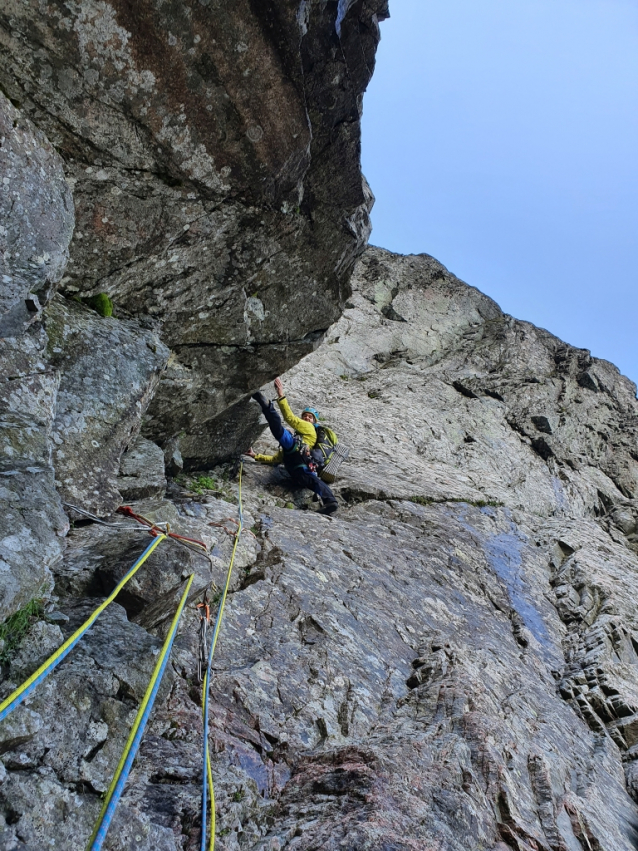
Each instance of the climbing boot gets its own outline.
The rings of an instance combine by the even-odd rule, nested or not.
[[[251,399],[255,400],[259,404],[263,411],[269,408],[270,402],[266,398],[263,393],[257,392],[251,395]]]
[[[334,513],[338,510],[338,504],[336,500],[334,501],[326,502],[318,511],[317,513],[325,515],[330,515]]]

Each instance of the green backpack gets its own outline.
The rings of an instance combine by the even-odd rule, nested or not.
[[[341,464],[349,456],[349,450],[340,443],[336,433],[326,426],[316,425],[317,440],[310,453],[317,465],[317,473],[321,479],[329,483],[334,482],[337,470]]]

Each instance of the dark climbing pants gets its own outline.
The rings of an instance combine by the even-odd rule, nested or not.
[[[289,465],[284,458],[284,463],[294,484],[312,490],[325,504],[336,503],[336,499],[330,487],[305,466],[293,466],[295,462],[291,457],[292,463]],[[295,438],[289,430],[285,429],[280,415],[272,402],[268,403],[257,398],[274,438],[278,441],[285,453],[290,451],[295,443]],[[298,452],[293,454],[299,458]]]
[[[293,481],[296,485],[310,489],[322,500],[324,504],[336,503],[336,499],[330,487],[313,472],[307,469],[298,468],[294,470],[288,470]]]

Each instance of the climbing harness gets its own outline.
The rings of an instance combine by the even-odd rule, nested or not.
[[[215,801],[208,738],[209,688],[212,662],[219,633],[236,553],[243,527],[242,490],[241,491],[243,464],[239,466],[238,513],[239,518],[225,584],[220,601],[207,659],[203,682],[202,696],[203,700],[203,730],[204,734],[203,755],[202,790],[202,827],[200,851],[206,851],[207,827],[207,804],[208,791],[210,787],[210,838],[208,847],[209,851],[214,851],[215,843]]]
[[[292,446],[288,449],[283,450],[285,467],[290,471],[298,469],[306,468],[311,472],[316,472],[318,468],[318,464],[312,454],[310,449],[299,434],[295,434]]]
[[[191,574],[187,582],[179,604],[139,709],[118,765],[106,795],[102,809],[87,847],[87,851],[100,851],[105,840],[111,822],[137,752],[165,670],[184,606],[195,575]]]
[[[103,603],[99,605],[85,622],[19,687],[0,704],[0,721],[7,717],[13,710],[23,702],[26,698],[55,668],[71,651],[99,616],[116,597],[120,591],[129,581],[154,550],[166,537],[163,533],[151,533],[157,535]]]

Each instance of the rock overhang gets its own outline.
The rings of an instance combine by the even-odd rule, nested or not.
[[[128,318],[150,316],[161,323],[161,335],[189,376],[193,396],[209,397],[178,430],[199,435],[241,397],[226,387],[246,386],[249,391],[288,367],[309,350],[300,341],[335,322],[347,296],[350,271],[368,236],[372,196],[360,172],[360,99],[373,70],[379,20],[388,15],[385,0],[367,0],[343,7],[285,2],[224,4],[191,2],[179,6],[116,2],[69,6],[54,2],[43,19],[35,3],[9,2],[0,21],[0,78],[5,89],[46,134],[62,156],[76,206],[76,229],[61,290],[67,296],[110,295],[118,315]],[[170,390],[153,410],[153,437],[171,439],[181,415],[171,407]],[[242,356],[198,367],[190,347],[234,346]],[[194,454],[192,464],[213,462],[219,455]],[[264,365],[260,346],[273,347]]]

